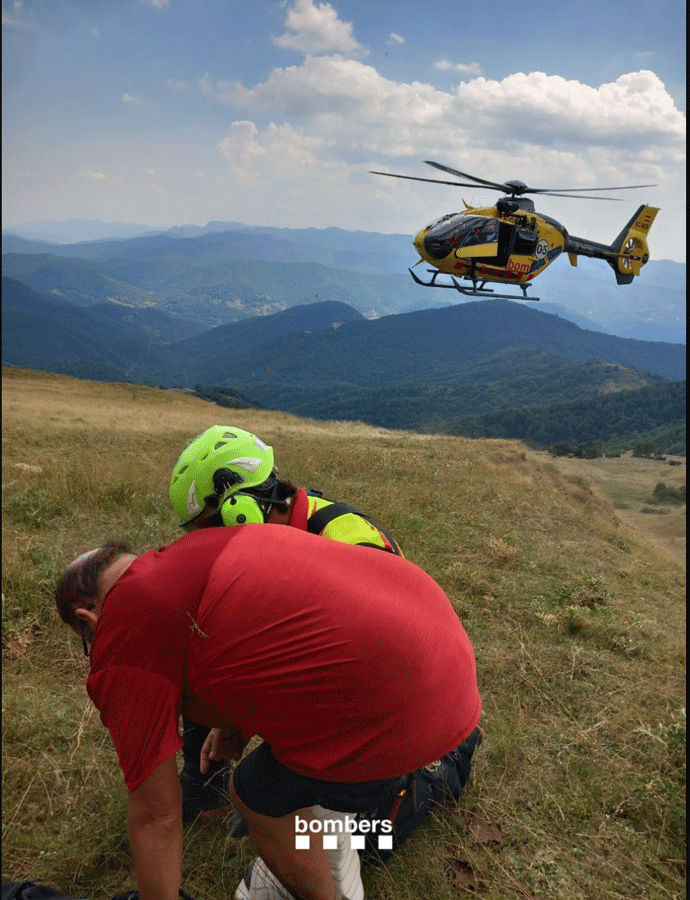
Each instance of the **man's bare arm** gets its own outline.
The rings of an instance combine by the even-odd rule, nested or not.
[[[178,900],[181,875],[182,853],[182,832],[181,793],[175,754],[158,765],[139,787],[129,795],[129,814],[128,818],[129,838],[135,866],[140,900]]]

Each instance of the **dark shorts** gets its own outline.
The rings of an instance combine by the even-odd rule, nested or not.
[[[396,795],[408,784],[409,776],[405,775],[395,779],[353,783],[328,782],[301,775],[291,770],[275,759],[268,744],[263,743],[242,760],[234,770],[233,779],[234,788],[243,803],[255,812],[274,818],[278,818],[304,808],[318,805],[330,810],[346,813],[366,813],[375,808],[390,808]]]

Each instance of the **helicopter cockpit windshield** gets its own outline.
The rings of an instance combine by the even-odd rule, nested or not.
[[[447,256],[452,250],[470,246],[497,242],[499,235],[499,219],[481,216],[460,214],[455,214],[438,220],[430,225],[424,238],[424,247],[429,256],[435,259],[441,259]]]

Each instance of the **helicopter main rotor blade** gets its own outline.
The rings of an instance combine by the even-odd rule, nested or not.
[[[656,187],[656,184],[647,184],[643,185],[624,186],[604,187],[560,189],[548,189],[526,188],[524,192],[532,193],[550,194],[556,196],[563,195],[569,193],[583,191],[601,191],[622,190],[643,188]]]
[[[461,186],[465,187],[476,188],[477,184],[471,184],[454,181],[449,181],[437,179],[409,176],[372,170],[370,170],[370,174],[376,174],[410,180],[435,183],[454,186]],[[503,193],[505,190],[504,186],[490,185]]]
[[[519,182],[507,183],[499,183],[476,177],[433,161],[424,160],[429,165],[453,175],[470,179],[472,183],[456,181],[451,181],[370,170],[371,173],[408,180],[464,187],[475,188],[480,185],[490,189],[499,191],[513,197],[521,196],[527,194],[535,194],[567,198],[601,200],[620,202],[620,198],[591,196],[589,192],[613,191],[657,187],[653,184],[607,187],[554,189],[548,188],[532,188]]]
[[[445,180],[425,178],[370,170],[370,173],[403,179],[442,184],[453,186],[459,186],[471,188],[476,188],[477,184],[472,184]],[[543,190],[539,192],[543,195],[550,196],[563,197],[569,199],[607,200],[616,202],[620,202],[622,198],[604,197],[593,197],[585,195],[555,193]],[[501,192],[505,192],[505,188],[501,186],[485,185]]]
[[[553,192],[545,190],[538,191],[528,191],[525,193],[538,193],[542,196],[548,196],[561,197],[569,199],[608,200],[606,201],[622,202],[621,197],[612,197],[590,196],[581,194],[577,194]]]
[[[448,172],[448,173],[459,177],[468,178],[474,182],[503,191],[507,193],[511,193],[509,186],[480,178],[451,168],[433,161],[425,160],[425,163],[440,170]],[[462,185],[466,186],[470,185]]]
[[[426,164],[460,177],[467,178],[480,184],[502,190],[509,194],[539,193],[557,196],[564,194],[597,191],[623,190],[656,187],[656,184],[650,184],[626,186],[581,188],[532,188],[526,185],[520,187],[519,192],[515,190],[515,185],[508,183],[501,184],[462,172],[433,161],[425,160]]]

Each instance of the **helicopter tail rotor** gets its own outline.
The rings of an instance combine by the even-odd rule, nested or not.
[[[614,270],[618,284],[630,283],[634,277],[639,275],[642,268],[649,259],[649,249],[647,243],[647,236],[659,209],[643,205],[636,212],[612,244],[611,249],[613,253],[607,254],[606,260]]]
[[[614,271],[618,284],[629,284],[640,274],[642,267],[649,261],[649,249],[647,243],[647,237],[659,208],[642,205],[635,213],[611,245],[607,245],[568,235],[564,249],[568,254],[572,265],[576,265],[578,255],[604,259]]]

